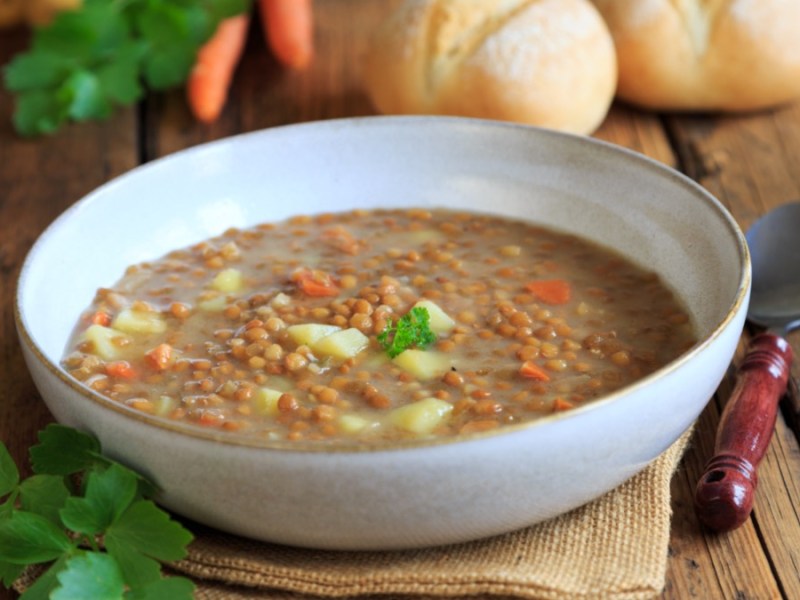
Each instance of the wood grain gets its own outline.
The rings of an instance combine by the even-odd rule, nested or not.
[[[666,120],[668,133],[679,158],[678,166],[721,200],[744,229],[769,209],[800,197],[800,182],[792,152],[800,151],[800,113],[797,106],[755,114],[736,116],[671,116]],[[795,498],[797,481],[786,477],[787,468],[798,472],[798,436],[791,431],[784,416],[779,413],[772,442],[759,472],[760,482],[751,521],[758,531],[759,539],[742,538],[734,533],[707,537],[715,571],[724,574],[723,582],[733,575],[743,590],[758,589],[759,583],[756,579],[758,557],[766,554],[769,558],[774,578],[783,597],[800,598],[800,583],[798,579],[798,550],[800,546],[800,521],[796,510],[777,499],[784,497]],[[697,457],[704,461],[711,456],[712,448],[704,448],[699,457],[694,452],[687,455],[687,464]],[[729,395],[717,394],[717,409],[721,411]],[[722,549],[732,538],[738,542],[729,549],[735,562]],[[742,566],[741,573],[731,573],[732,565]],[[789,462],[775,460],[776,454]],[[792,373],[797,374],[796,360]],[[796,342],[793,346],[796,355],[798,350]],[[699,471],[693,474],[697,482]]]
[[[361,89],[359,67],[370,31],[389,8],[386,2],[373,0],[329,0],[315,2],[317,57],[309,70],[296,73],[282,69],[269,54],[255,20],[244,59],[236,75],[228,105],[218,124],[201,126],[191,120],[181,91],[149,96],[140,108],[119,112],[110,122],[69,127],[54,137],[28,141],[17,138],[10,129],[11,97],[0,91],[0,356],[0,439],[7,443],[16,459],[24,459],[38,429],[51,419],[26,373],[17,342],[13,318],[13,297],[16,279],[24,257],[36,237],[59,213],[92,188],[144,161],[228,135],[297,122],[374,114]],[[726,380],[697,423],[691,447],[672,483],[674,515],[664,599],[800,598],[800,448],[791,426],[796,408],[778,415],[775,434],[760,467],[753,517],[735,532],[719,535],[700,527],[692,505],[694,487],[707,459],[711,456],[719,416],[732,390],[732,379]],[[685,172],[718,197],[745,229],[767,209],[800,197],[800,104],[752,115],[655,115],[617,102],[595,137],[630,148]],[[0,33],[0,65],[28,42],[25,33]],[[1,600],[12,596],[0,590]]]

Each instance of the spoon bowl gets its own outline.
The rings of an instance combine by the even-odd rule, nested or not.
[[[778,207],[756,222],[746,233],[746,238],[751,254],[753,273],[753,280],[750,304],[748,312],[748,320],[781,335],[785,334],[800,326],[800,202],[794,202]]]

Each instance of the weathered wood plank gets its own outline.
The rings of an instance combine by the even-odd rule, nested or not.
[[[132,111],[121,112],[112,121],[102,124],[86,124],[68,128],[54,137],[23,141],[11,129],[12,99],[8,93],[0,91],[0,247],[0,383],[0,439],[6,444],[17,462],[27,466],[28,449],[35,441],[36,432],[52,419],[27,373],[16,336],[13,312],[16,281],[25,256],[38,235],[68,206],[95,187],[136,165],[136,125]],[[0,36],[0,64],[26,46],[27,40],[26,32],[4,32]],[[0,598],[12,598],[12,594],[0,587]],[[91,268],[91,257],[87,257],[87,268]]]
[[[259,23],[255,19],[251,29],[245,55],[237,71],[227,106],[218,122],[208,126],[200,126],[192,121],[182,91],[157,97],[148,104],[149,141],[147,145],[148,159],[160,156],[200,143],[243,132],[300,122],[375,114],[362,90],[361,81],[361,65],[369,33],[387,11],[385,3],[366,0],[348,0],[335,2],[319,2],[315,4],[315,36],[316,52],[314,60],[307,70],[299,72],[286,69],[278,64],[267,49]]]
[[[669,120],[669,128],[684,170],[718,197],[728,208],[745,229],[766,210],[800,197],[800,179],[791,153],[800,150],[800,133],[796,124],[799,108],[795,106],[767,113],[711,119],[698,117],[674,117]],[[797,497],[797,474],[800,470],[798,439],[790,430],[783,415],[779,415],[774,438],[760,469],[753,521],[761,537],[760,548],[737,532],[708,539],[721,581],[737,581],[739,588],[730,591],[754,594],[761,584],[756,578],[755,564],[749,565],[759,552],[767,552],[775,578],[785,598],[800,597],[800,582],[797,578],[800,547],[800,515],[789,499]],[[733,559],[749,566],[737,577],[731,572]],[[723,407],[727,396],[720,394],[719,409]],[[702,452],[704,460],[711,456],[711,449]]]

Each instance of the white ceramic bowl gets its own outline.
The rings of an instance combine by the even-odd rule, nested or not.
[[[521,126],[463,119],[419,117],[374,117],[290,126],[253,133],[194,148],[138,168],[93,192],[59,217],[31,249],[17,289],[17,324],[26,360],[40,392],[58,421],[95,433],[108,453],[149,475],[163,490],[161,503],[179,513],[229,532],[280,543],[331,549],[391,549],[459,542],[513,530],[570,510],[610,490],[646,466],[691,425],[713,393],[731,359],[743,325],[750,286],[750,262],[742,233],[720,203],[685,177],[635,153],[589,139]],[[658,271],[688,306],[700,339],[693,348],[651,376],[587,406],[533,422],[444,441],[397,444],[379,451],[353,445],[334,450],[276,442],[246,442],[146,416],[103,398],[71,380],[59,366],[70,331],[98,287],[115,283],[127,266],[220,233],[230,226],[245,226],[302,213],[407,205],[472,209],[531,220],[597,240]]]

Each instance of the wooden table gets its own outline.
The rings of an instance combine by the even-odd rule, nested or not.
[[[49,138],[22,141],[11,130],[12,98],[0,91],[0,437],[18,461],[24,460],[38,430],[52,419],[28,376],[14,331],[13,310],[15,283],[26,252],[43,229],[67,207],[100,184],[144,162],[196,144],[232,134],[295,122],[374,114],[360,87],[358,59],[364,49],[364,35],[385,10],[385,4],[374,0],[330,0],[317,2],[317,56],[311,69],[301,74],[283,71],[265,49],[260,30],[254,27],[223,118],[211,127],[200,126],[190,118],[181,91],[148,97],[139,107],[120,111],[107,123],[74,125]],[[742,528],[723,536],[702,531],[692,509],[693,488],[711,451],[720,409],[732,387],[727,380],[699,420],[694,439],[673,482],[673,524],[665,598],[736,599],[800,598],[800,456],[798,414],[790,401],[785,401],[776,426],[776,434],[759,471],[759,485],[753,516]],[[646,113],[621,105],[615,105],[596,136],[632,148],[684,172],[719,198],[745,229],[766,210],[800,197],[800,103],[776,111],[744,116],[687,116]],[[0,32],[0,64],[26,46],[27,32]]]

